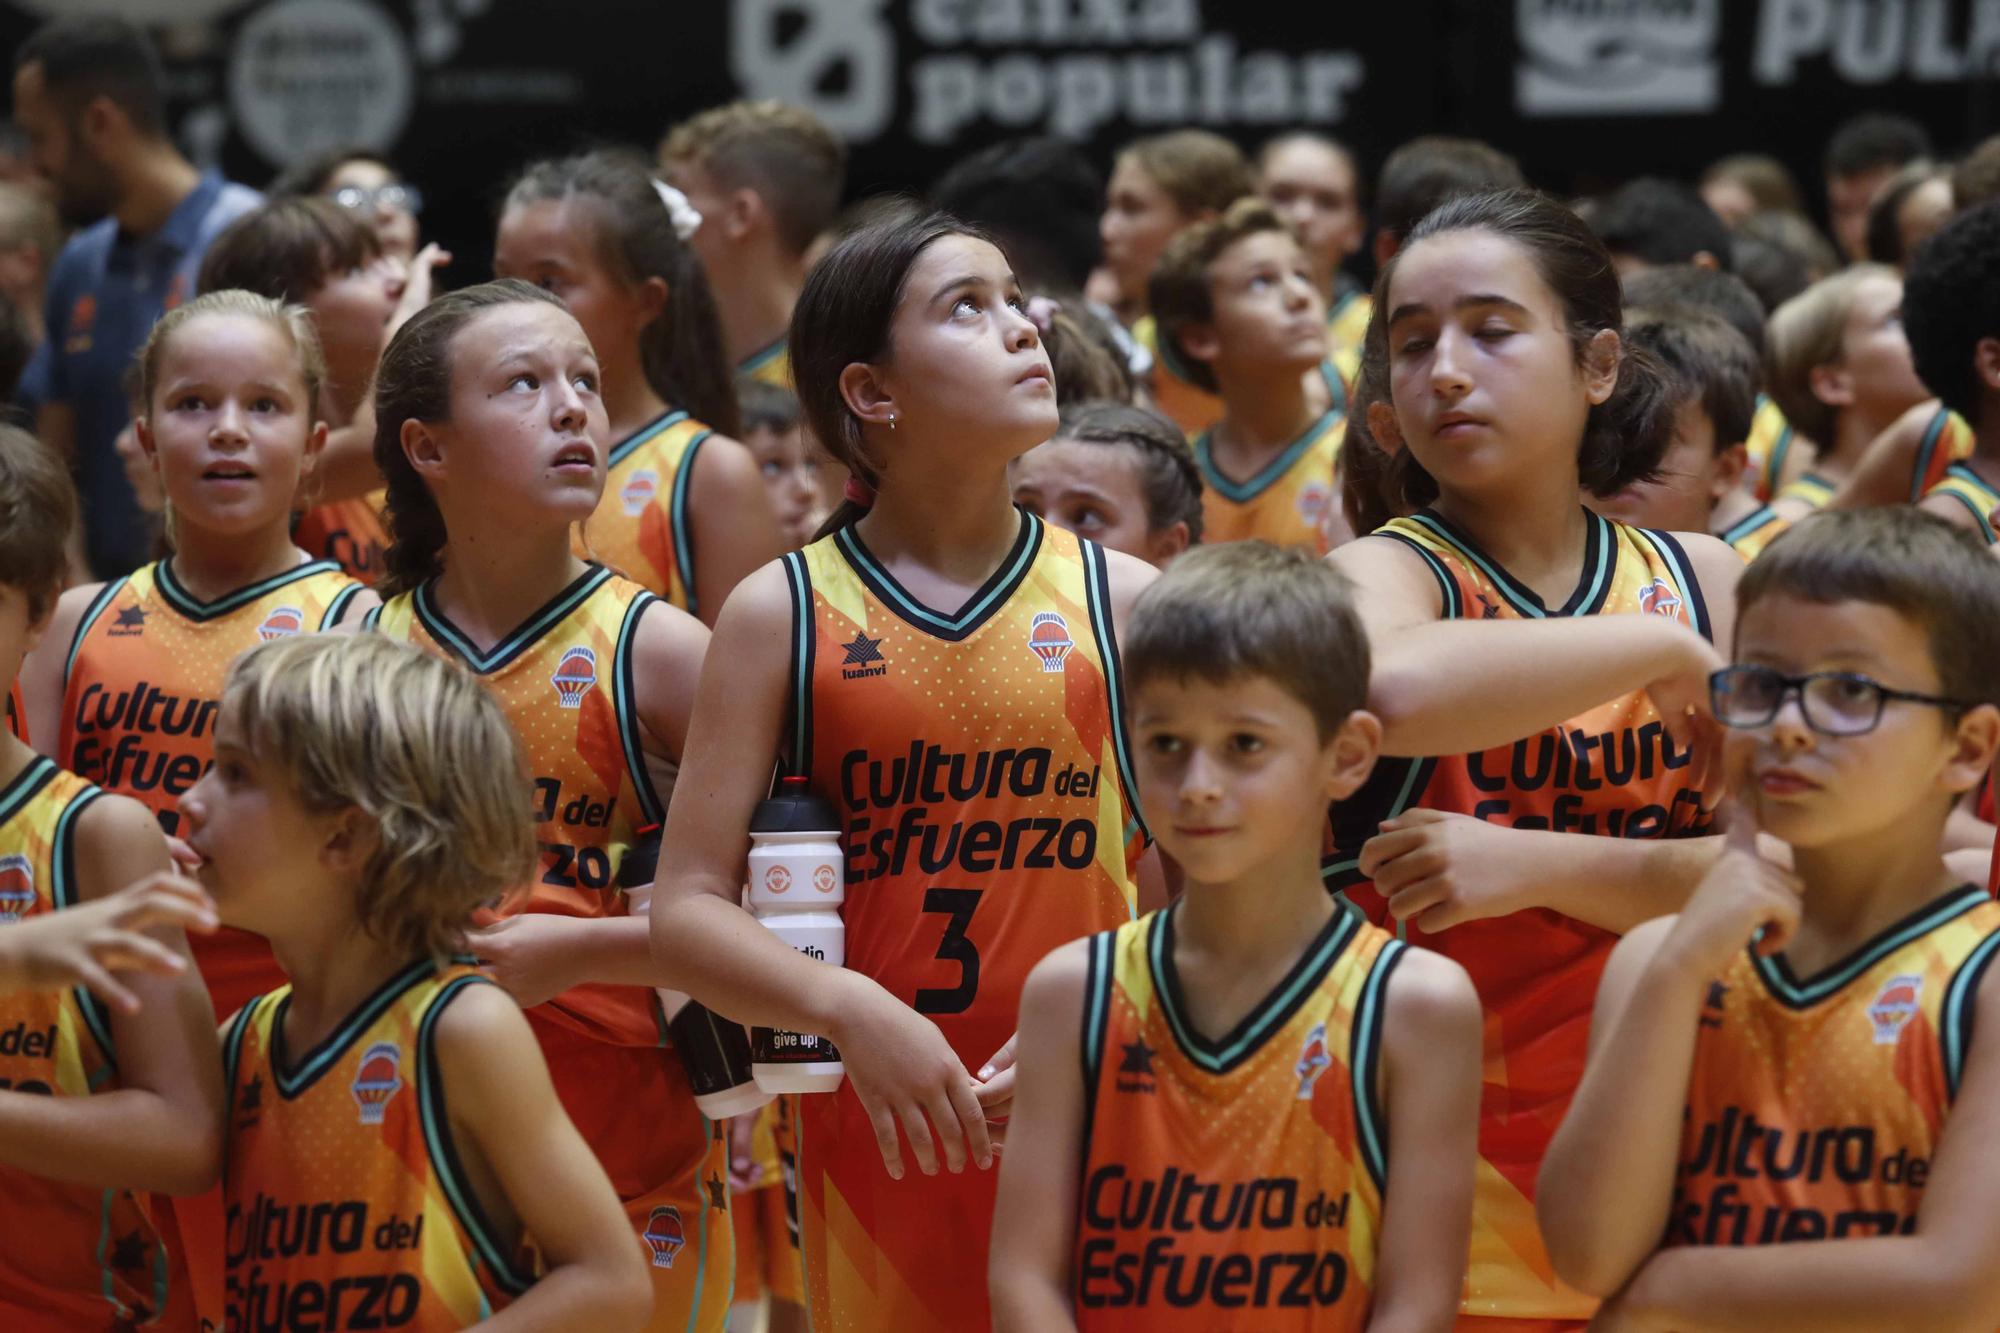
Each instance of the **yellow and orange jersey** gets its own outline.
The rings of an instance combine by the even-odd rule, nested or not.
[[[1343,292],[1337,292],[1329,307],[1327,326],[1329,359],[1349,388],[1355,385],[1364,351],[1366,334],[1373,312],[1372,294],[1357,286]]]
[[[1979,532],[1990,545],[1997,540],[1992,516],[2000,504],[2000,492],[1963,461],[1953,461],[1947,468],[1942,478],[1926,492],[1926,496],[1948,496],[1965,506],[1975,520]]]
[[[224,1042],[227,1100],[224,1200],[227,1223],[227,1326],[233,1329],[320,1327],[452,1330],[468,1327],[502,1308],[536,1280],[535,1263],[523,1236],[504,1232],[486,1215],[454,1145],[435,1044],[435,1024],[451,1000],[467,986],[492,984],[466,962],[442,965],[426,958],[397,972],[317,1045],[299,1053],[288,1049],[284,1025],[292,990],[288,985],[255,1000],[228,1025]]]
[[[1747,473],[1753,493],[1760,503],[1768,504],[1778,494],[1787,463],[1795,447],[1812,447],[1798,435],[1774,400],[1765,394],[1759,393],[1746,446],[1748,457]]]
[[[1976,437],[1969,423],[1957,413],[1939,406],[1927,424],[1913,463],[1908,501],[1917,503],[1943,480],[1952,464],[1971,457],[1976,444]]]
[[[1747,563],[1755,559],[1770,542],[1790,527],[1790,522],[1765,505],[1717,535]]]
[[[1368,1322],[1380,1237],[1389,1145],[1378,1068],[1386,987],[1405,946],[1349,911],[1337,911],[1270,995],[1226,1036],[1206,1038],[1187,1019],[1174,962],[1174,911],[1168,908],[1090,940],[1083,1019],[1084,1139],[1071,1289],[1079,1330],[1361,1330]]]
[[[379,489],[364,496],[316,505],[301,514],[294,528],[294,541],[312,556],[337,563],[350,577],[372,586],[386,571],[385,555],[391,541],[385,520],[386,489]]]
[[[1838,488],[1839,484],[1815,472],[1807,472],[1779,490],[1777,498],[1803,504],[1815,511],[1822,509],[1830,502]]]
[[[1766,957],[1746,948],[1709,987],[1697,1034],[1667,1245],[1735,1245],[1907,1234],[1914,1227],[1933,1155],[1960,1083],[1982,979],[2000,945],[2000,903],[1970,883],[1917,910],[1820,974],[1796,977],[1782,953]]]
[[[1321,368],[1333,396],[1329,409],[1254,476],[1239,482],[1224,476],[1213,461],[1211,431],[1201,433],[1191,446],[1203,479],[1203,540],[1210,544],[1254,538],[1323,555],[1330,549],[1328,519],[1337,507],[1337,459],[1346,433],[1345,390],[1331,362]]]
[[[1593,994],[1616,935],[1546,909],[1530,909],[1431,935],[1411,927],[1407,938],[1461,962],[1473,979],[1487,1018],[1479,1171],[1466,1314],[1551,1319],[1587,1318],[1594,1303],[1558,1283],[1544,1251],[1533,1209],[1534,1182],[1543,1156],[1583,1072]],[[1382,820],[1414,806],[1459,813],[1514,827],[1627,837],[1679,837],[1709,831],[1691,768],[1692,753],[1673,744],[1648,696],[1640,690],[1506,746],[1479,753],[1382,762],[1362,791],[1332,808],[1332,848],[1323,869],[1330,888],[1346,892],[1377,922],[1388,921],[1386,901],[1359,875],[1358,853]],[[1691,564],[1675,537],[1589,515],[1585,558],[1578,584],[1563,605],[1551,608],[1446,520],[1429,510],[1391,522],[1367,539],[1400,541],[1419,555],[1437,580],[1445,619],[1512,620],[1623,614],[1667,616],[1710,637],[1709,615]]]
[[[162,1327],[162,1314],[191,1309],[184,1269],[153,1221],[153,1201],[138,1193],[54,1182],[12,1167],[0,1167],[0,1214],[9,1242],[0,1248],[0,1327],[36,1330]],[[101,794],[99,789],[38,756],[0,792],[0,928],[75,905],[73,832],[79,815]],[[59,993],[26,989],[0,998],[0,1086],[60,1098],[84,1097],[119,1087],[109,1014],[93,994],[80,987]]]
[[[1132,919],[1145,834],[1133,793],[1104,551],[1024,512],[1017,542],[991,578],[954,613],[923,606],[882,568],[851,526],[784,558],[794,606],[791,764],[841,813],[846,860],[845,962],[936,1023],[968,1069],[977,1071],[1013,1033],[1022,985],[1030,968],[1054,947]],[[869,1121],[849,1086],[834,1094],[800,1098],[801,1221],[814,1326],[820,1329],[961,1329],[986,1325],[985,1265],[993,1195],[992,1171],[890,1180],[883,1170]]]
[[[1135,321],[1131,329],[1132,337],[1151,354],[1153,361],[1151,389],[1156,407],[1179,427],[1183,434],[1192,438],[1211,428],[1224,414],[1224,404],[1219,396],[1196,385],[1175,372],[1161,351],[1157,321],[1148,314]]]
[[[736,367],[735,374],[740,377],[746,377],[777,388],[792,390],[793,382],[787,337],[782,337],[747,357]]]
[[[65,767],[113,792],[130,795],[150,808],[169,835],[179,831],[178,799],[211,767],[219,699],[229,665],[238,655],[265,640],[327,629],[339,623],[363,587],[330,561],[309,562],[210,602],[197,601],[176,579],[168,559],[106,584],[85,610],[68,651],[56,759]],[[212,935],[191,937],[190,944],[219,1016],[228,1016],[250,998],[284,982],[264,939],[226,927]]]
[[[604,493],[596,510],[580,531],[576,545],[579,556],[597,560],[683,610],[696,615],[692,534],[688,505],[694,458],[712,430],[683,411],[673,410],[642,427],[610,449]]]
[[[633,697],[632,660],[638,624],[654,596],[594,564],[489,651],[482,651],[437,608],[432,583],[392,599],[365,619],[366,626],[464,666],[492,693],[515,728],[532,775],[541,876],[501,906],[502,916],[535,911],[589,919],[627,915],[628,905],[616,878],[619,864],[640,830],[661,823],[662,806],[645,767]],[[594,1040],[624,1046],[659,1046],[664,1029],[653,992],[646,987],[586,984],[558,996],[533,1012]]]

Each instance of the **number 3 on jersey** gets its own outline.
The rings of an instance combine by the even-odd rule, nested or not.
[[[957,1014],[968,1010],[976,997],[980,973],[980,958],[977,948],[966,934],[984,890],[932,887],[925,891],[923,911],[927,914],[941,914],[947,917],[935,958],[958,964],[960,971],[958,985],[948,988],[921,988],[914,993],[915,1012],[928,1015]]]

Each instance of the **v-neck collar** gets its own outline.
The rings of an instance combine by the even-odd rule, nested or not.
[[[1280,1030],[1317,986],[1360,928],[1358,914],[1337,909],[1279,982],[1227,1033],[1212,1039],[1201,1034],[1186,1016],[1174,953],[1174,921],[1178,908],[1170,907],[1155,916],[1147,942],[1148,961],[1156,994],[1177,1045],[1192,1063],[1209,1074],[1226,1074],[1256,1053],[1273,1033]]]
[[[1538,594],[1485,552],[1473,538],[1432,509],[1427,508],[1412,516],[1412,520],[1454,546],[1484,574],[1518,614],[1530,618],[1589,615],[1600,611],[1609,593],[1616,567],[1616,534],[1610,521],[1586,508],[1586,539],[1579,579],[1564,603],[1551,612]]]
[[[1341,406],[1337,403],[1320,416],[1299,436],[1288,444],[1273,458],[1246,481],[1236,482],[1223,474],[1214,460],[1213,447],[1213,429],[1204,432],[1195,440],[1194,453],[1205,482],[1219,494],[1233,503],[1244,504],[1251,502],[1284,476],[1310,447],[1341,416]]]
[[[993,573],[954,614],[945,614],[923,604],[905,590],[868,550],[853,524],[833,534],[837,549],[872,593],[911,627],[934,638],[952,642],[962,641],[982,626],[1019,586],[1035,562],[1043,538],[1043,521],[1024,510],[1017,510],[1021,523],[1014,544]]]
[[[221,617],[279,588],[317,574],[339,570],[337,563],[329,560],[309,561],[206,602],[197,598],[180,583],[172,572],[170,559],[161,559],[154,565],[154,582],[166,604],[176,613],[193,622],[202,623]]]
[[[1986,901],[1990,898],[1981,887],[1967,883],[1919,907],[1883,929],[1844,956],[1805,979],[1797,977],[1784,953],[1762,955],[1752,945],[1749,951],[1750,960],[1769,991],[1789,1009],[1809,1008],[1836,994],[1889,955]]]
[[[500,638],[489,652],[484,652],[437,607],[434,597],[435,578],[419,586],[412,595],[414,614],[433,638],[456,654],[475,674],[488,675],[512,662],[592,595],[612,575],[606,567],[592,563],[586,570],[509,633]]]
[[[608,456],[607,467],[614,467],[623,462],[633,452],[671,427],[686,419],[689,415],[684,409],[670,409],[636,429],[612,447]]]
[[[271,1021],[271,1065],[279,1091],[288,1101],[304,1093],[348,1052],[354,1043],[378,1021],[384,1013],[411,988],[435,974],[438,965],[427,958],[411,964],[387,979],[326,1035],[294,1062],[290,1057],[284,1032],[291,998],[289,991],[278,1000]]]

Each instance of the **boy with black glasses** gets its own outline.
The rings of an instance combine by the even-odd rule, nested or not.
[[[2000,731],[2000,571],[1974,537],[1922,512],[1884,509],[1827,514],[1778,539],[1739,584],[1735,663],[1712,676],[1713,712],[1733,733],[1727,754],[1736,803],[1725,852],[1680,914],[1640,925],[1614,949],[1597,999],[1588,1072],[1541,1171],[1540,1218],[1557,1272],[1572,1285],[1608,1299],[1593,1329],[1745,1330],[1993,1327],[2000,1322],[1999,1158],[1988,1147],[2000,1130],[2000,984],[1982,985],[2000,943],[2000,903],[1949,873],[1938,849],[1948,811],[1994,762]],[[1791,872],[1759,855],[1758,829],[1791,847]]]

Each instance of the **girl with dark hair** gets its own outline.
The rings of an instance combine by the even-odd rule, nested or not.
[[[599,151],[530,165],[510,188],[497,231],[495,274],[528,280],[558,295],[583,327],[603,367],[602,395],[612,437],[605,502],[585,527],[582,553],[598,559],[711,625],[734,584],[785,548],[755,461],[733,437],[740,430],[738,406],[713,299],[699,260],[680,232],[701,222],[655,180],[636,155]]]
[[[1194,456],[1177,427],[1154,411],[1117,402],[1091,402],[1064,414],[1058,435],[1013,462],[1009,472],[1016,503],[1055,525],[1161,568],[1202,538],[1203,481]]]
[[[579,323],[544,289],[507,279],[443,295],[415,315],[385,348],[376,383],[376,457],[387,483],[387,602],[366,625],[466,667],[491,691],[518,732],[533,782],[540,876],[471,939],[474,950],[526,1010],[566,1109],[613,1178],[637,1239],[657,1233],[670,1210],[687,1249],[674,1264],[654,1266],[653,1330],[721,1329],[726,1319],[733,1243],[730,1222],[708,1203],[727,1171],[722,1140],[698,1111],[681,1064],[662,1044],[644,921],[630,917],[616,877],[622,857],[659,823],[689,722],[689,705],[709,633],[696,619],[572,552],[572,530],[595,510],[604,485],[606,424],[596,359]]]
[[[1378,277],[1370,345],[1384,350],[1384,380],[1366,396],[1367,435],[1390,456],[1375,507],[1404,514],[1328,557],[1352,577],[1376,659],[1369,705],[1383,720],[1385,759],[1364,789],[1333,809],[1334,845],[1323,870],[1330,887],[1468,968],[1488,1015],[1479,1189],[1465,1313],[1499,1328],[1582,1326],[1594,1303],[1551,1277],[1531,1198],[1536,1169],[1582,1072],[1594,982],[1620,931],[1677,908],[1699,875],[1707,845],[1663,842],[1705,832],[1714,733],[1700,703],[1730,625],[1739,558],[1713,537],[1632,529],[1590,513],[1579,492],[1606,495],[1654,472],[1670,437],[1676,402],[1661,366],[1623,341],[1619,278],[1601,244],[1569,209],[1528,190],[1462,196],[1429,213]]]
[[[789,346],[800,400],[812,432],[853,475],[846,499],[811,545],[746,578],[719,621],[687,748],[686,797],[673,805],[652,915],[660,975],[732,1018],[832,1037],[846,1062],[847,1084],[833,1094],[801,1098],[799,1213],[815,1326],[934,1331],[987,1327],[986,1262],[994,1186],[988,1118],[1011,1105],[1014,1024],[1025,975],[1052,947],[1130,918],[1138,904],[1145,835],[1129,778],[1114,628],[1153,571],[1013,507],[1006,468],[1058,428],[1051,365],[1005,255],[975,229],[939,214],[875,224],[842,242],[810,273],[794,315]],[[839,812],[847,848],[846,967],[830,967],[797,955],[738,906],[749,822],[778,756]]]

